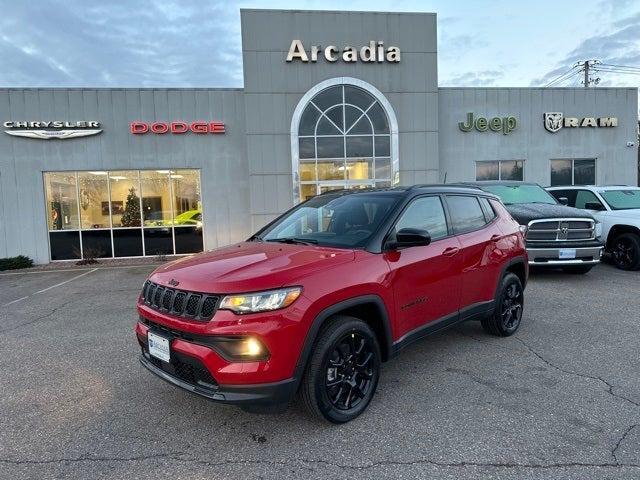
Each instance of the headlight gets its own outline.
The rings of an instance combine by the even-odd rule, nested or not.
[[[522,235],[526,238],[527,233],[528,229],[528,226],[526,225],[519,225],[519,230]]]
[[[602,223],[598,221],[596,221],[595,226],[595,236],[596,238],[600,238],[602,236],[603,230]]]
[[[222,300],[219,309],[225,309],[233,311],[236,313],[251,313],[276,310],[287,307],[293,303],[299,296],[302,290],[300,287],[292,287],[275,290],[246,294],[225,296]]]

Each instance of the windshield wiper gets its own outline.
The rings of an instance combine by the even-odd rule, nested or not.
[[[292,244],[302,244],[313,245],[318,244],[318,241],[314,239],[299,238],[293,237],[287,237],[283,238],[269,239],[265,241]]]

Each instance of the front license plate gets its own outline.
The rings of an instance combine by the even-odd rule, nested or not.
[[[576,257],[576,249],[575,249],[564,248],[559,250],[559,259],[575,259]]]
[[[169,339],[156,334],[152,332],[148,332],[148,342],[149,354],[154,357],[166,362],[170,362],[170,344]]]

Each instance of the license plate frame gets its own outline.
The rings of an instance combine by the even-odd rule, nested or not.
[[[563,260],[568,259],[575,259],[576,257],[576,249],[574,248],[562,248],[560,249],[559,250],[559,259]]]
[[[170,339],[156,333],[149,331],[147,337],[148,341],[148,345],[149,355],[167,363],[170,363]]]

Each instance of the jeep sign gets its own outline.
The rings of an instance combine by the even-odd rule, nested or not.
[[[460,130],[464,132],[470,132],[474,127],[477,131],[482,132],[489,130],[496,132],[501,132],[506,135],[512,132],[516,128],[518,123],[516,117],[512,116],[486,118],[481,116],[474,119],[474,115],[473,112],[468,112],[466,122],[459,122],[458,125]]]

